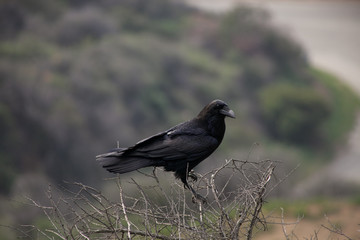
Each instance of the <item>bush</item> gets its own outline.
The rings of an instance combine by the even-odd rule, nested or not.
[[[107,34],[112,33],[116,31],[116,26],[115,21],[108,17],[97,9],[88,7],[86,8],[70,12],[64,15],[64,16],[58,23],[56,29],[55,37],[59,44],[64,45],[70,45],[75,44],[87,39],[98,39]]]
[[[261,112],[268,130],[273,136],[281,140],[293,143],[298,143],[302,144],[307,143],[313,143],[313,140],[317,140],[320,135],[319,128],[325,121],[330,112],[330,108],[328,102],[312,88],[308,87],[300,87],[292,86],[284,83],[281,83],[268,87],[262,90],[259,95],[259,100]]]

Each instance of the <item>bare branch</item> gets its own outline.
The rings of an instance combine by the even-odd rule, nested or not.
[[[331,227],[328,227],[322,224],[321,227],[322,227],[335,234],[343,237],[349,240],[351,240],[353,239],[343,233],[341,228],[332,223],[329,218],[328,218],[326,214],[325,217],[330,226]]]
[[[127,224],[127,233],[128,239],[132,240],[131,239],[131,224],[128,218],[127,212],[126,209],[123,198],[123,191],[121,186],[120,179],[118,179],[117,183],[119,191],[120,201],[121,206],[122,208],[122,212],[123,210],[125,220]]]

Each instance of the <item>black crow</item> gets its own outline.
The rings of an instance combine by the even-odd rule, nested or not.
[[[105,169],[113,173],[124,173],[136,170],[140,168],[151,166],[158,167],[164,167],[165,171],[170,171],[175,172],[175,176],[181,179],[185,187],[191,190],[195,198],[203,200],[206,200],[196,193],[194,189],[188,184],[187,179],[191,170],[202,161],[215,151],[222,141],[225,131],[225,123],[224,118],[227,116],[235,119],[235,113],[230,109],[226,103],[220,100],[214,100],[203,108],[201,112],[193,119],[175,126],[166,131],[162,132],[140,141],[133,146],[128,148],[117,148],[110,152],[96,156],[96,158]],[[190,177],[196,178],[195,175]]]

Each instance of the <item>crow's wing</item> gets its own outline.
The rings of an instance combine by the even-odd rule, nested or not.
[[[123,149],[116,149],[108,153],[102,154],[96,157],[100,164],[110,172],[121,173],[126,173],[141,168],[151,166],[164,166],[167,171],[175,171],[186,168],[191,161],[194,167],[199,162],[207,157],[217,148],[220,143],[217,139],[209,135],[207,131],[203,128],[195,125],[191,122],[186,122],[170,129],[164,132],[159,133],[143,140],[131,147]]]
[[[140,168],[151,166],[153,165],[153,162],[149,159],[138,157],[125,157],[123,156],[124,152],[126,149],[119,148],[111,151],[107,153],[96,156],[96,160],[105,168],[110,172],[117,173],[124,173],[136,170]]]
[[[208,134],[204,128],[186,128],[186,129],[175,127],[169,130],[150,137],[139,142],[136,145],[125,150],[123,156],[127,156],[147,158],[162,162],[182,160],[185,160],[189,162],[199,160],[199,158],[205,158],[213,152],[217,148],[220,143],[213,137]]]

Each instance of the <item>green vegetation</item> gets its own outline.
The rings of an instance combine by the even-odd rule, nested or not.
[[[272,85],[264,89],[260,93],[260,101],[261,111],[268,129],[274,136],[282,140],[288,141],[300,144],[305,144],[309,145],[318,140],[319,136],[318,130],[320,129],[320,125],[324,123],[330,113],[330,109],[329,105],[323,97],[314,89],[307,87],[294,86],[289,84],[280,83],[278,84]]]
[[[271,201],[267,204],[265,204],[263,209],[266,216],[271,216],[273,224],[269,223],[268,226],[268,231],[264,232],[259,231],[259,235],[261,239],[265,239],[269,238],[274,239],[284,239],[284,228],[289,239],[313,239],[315,235],[315,239],[339,239],[343,238],[350,239],[357,239],[359,235],[357,231],[359,218],[355,213],[359,211],[359,206],[348,201],[351,199],[332,199],[316,198],[314,199],[288,201],[278,200]],[[281,222],[287,223],[285,225],[278,224]]]
[[[357,195],[353,197],[352,196],[351,203],[352,203],[357,206],[360,206],[360,195],[359,194]]]
[[[329,199],[321,198],[314,198],[316,199],[297,200],[293,201],[277,199],[273,199],[264,205],[263,209],[265,214],[275,213],[277,214],[281,213],[282,208],[286,216],[294,218],[315,219],[320,219],[324,217],[324,214],[330,214],[338,212],[341,205],[337,202]]]
[[[322,71],[318,69],[311,69],[312,73],[318,81],[324,85],[327,91],[330,95],[329,100],[332,110],[330,115],[324,123],[322,130],[325,134],[327,139],[333,144],[338,144],[345,140],[345,138],[354,125],[356,118],[358,112],[360,107],[360,101],[358,96],[347,86],[334,76],[326,72]]]

